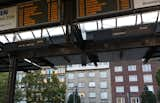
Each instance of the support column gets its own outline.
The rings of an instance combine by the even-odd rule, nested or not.
[[[14,56],[10,58],[9,74],[9,78],[7,79],[9,79],[8,86],[8,98],[7,99],[8,103],[14,103],[15,90],[16,80],[16,72],[17,74],[16,67],[17,67],[16,62],[17,62],[15,57]]]
[[[77,3],[76,5],[76,0],[62,0],[63,6],[63,16],[64,14],[63,18],[63,22],[66,26],[66,31],[65,38],[66,36],[66,41],[70,42],[72,38],[71,35],[72,37],[71,32],[71,28],[70,27],[75,19],[76,19],[76,14],[77,16],[76,12],[77,8],[76,10]]]

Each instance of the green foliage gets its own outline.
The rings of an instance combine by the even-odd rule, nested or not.
[[[144,91],[141,95],[141,103],[156,103],[156,97],[151,90],[150,92],[146,86],[144,87]]]
[[[16,88],[15,93],[15,98],[14,96],[15,102],[16,103],[22,101],[25,95],[23,93],[24,91],[20,88]]]
[[[35,102],[38,103],[60,103],[60,102],[64,103],[66,87],[64,83],[59,82],[59,81],[56,75],[54,74],[50,75],[50,76],[42,74],[41,71],[37,71],[35,72],[27,73],[25,77],[22,79],[22,83],[24,86],[26,94],[25,96],[27,99],[27,103]]]
[[[159,102],[160,100],[160,87],[157,92],[157,98]]]
[[[5,103],[6,101],[7,89],[8,77],[8,73],[0,73],[0,103]]]
[[[159,69],[156,74],[156,80],[159,87],[158,91],[157,92],[157,98],[159,102],[160,100],[160,69]]]
[[[160,69],[159,69],[156,74],[156,79],[159,87],[160,85]]]

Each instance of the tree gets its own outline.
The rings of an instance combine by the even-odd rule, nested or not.
[[[157,92],[157,100],[160,101],[160,87]]]
[[[147,86],[144,86],[144,91],[141,95],[141,103],[156,103],[156,96],[154,95],[152,91],[149,91]]]
[[[64,103],[65,99],[65,95],[66,87],[64,83],[59,82],[58,78],[57,78],[56,74],[52,73],[54,74],[48,75],[42,74],[40,70],[39,71],[31,72],[27,73],[25,77],[22,80],[22,85],[24,85],[25,93],[22,94],[27,94],[23,97],[27,99],[27,103],[35,102],[38,103],[46,103],[44,102],[51,103]]]
[[[160,87],[160,68],[156,73],[156,80],[159,87]]]
[[[159,87],[158,91],[157,92],[157,98],[159,102],[160,100],[160,68],[156,73],[156,80]]]
[[[24,93],[25,93],[21,87],[21,81],[16,81],[15,95],[14,99],[15,103],[17,103],[21,101],[23,101],[24,97],[25,97]]]
[[[0,73],[0,103],[6,103],[7,87],[8,79],[8,73]]]

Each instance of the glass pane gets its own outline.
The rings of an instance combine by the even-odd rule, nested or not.
[[[158,14],[158,12],[156,11],[153,12],[145,13],[141,16],[143,16],[143,22],[146,23],[151,23],[156,21]]]
[[[6,37],[8,38],[9,42],[15,42],[20,41],[20,39],[18,35],[16,34],[7,34]]]
[[[104,29],[109,28],[115,28],[116,26],[116,19],[114,18],[110,18],[112,19],[104,19],[102,23],[103,23],[103,27]]]
[[[136,20],[136,16],[134,15],[129,16],[119,17],[117,20],[117,26],[119,27],[124,26],[128,26],[135,25]],[[125,21],[125,22],[124,23],[124,21]]]
[[[2,35],[0,37],[0,42],[4,43],[8,43],[7,39]]]
[[[92,21],[92,22],[81,23],[80,26],[82,28],[86,31],[93,31],[97,30],[97,22],[96,21]]]
[[[66,27],[64,26],[61,26],[57,27],[47,28],[50,35],[51,36],[64,35],[64,34],[66,31]]]
[[[41,38],[41,30],[34,30],[33,32],[36,38]]]
[[[21,36],[22,40],[25,40],[34,39],[33,35],[31,31],[27,31],[29,32],[22,32],[18,34]]]

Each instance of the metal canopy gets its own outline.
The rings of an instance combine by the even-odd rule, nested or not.
[[[66,42],[64,38],[66,37],[63,35],[56,36],[37,39],[21,41],[17,42],[7,43],[3,45],[2,46],[2,51],[0,52],[1,62],[0,66],[2,71],[7,71],[7,68],[9,64],[8,53],[15,56],[19,61],[17,61],[19,70],[23,70],[38,69],[41,67],[45,66],[49,66],[54,67],[54,65],[62,65],[77,64],[90,63],[92,59],[93,60],[96,58],[90,59],[91,58],[87,55],[97,55],[99,61],[102,62],[110,61],[127,60],[132,60],[141,59],[145,57],[145,54],[150,51],[150,48],[154,47],[159,48],[160,45],[159,30],[157,27],[155,30],[155,25],[160,25],[158,24],[153,23],[149,24],[133,26],[110,29],[107,29],[95,31],[90,31],[86,32],[86,40],[83,40],[85,47],[84,49],[80,49],[78,45],[76,45],[80,42],[78,42],[75,38],[73,42]],[[120,35],[114,35],[116,34],[122,34]],[[24,61],[28,59],[28,62]],[[33,65],[33,63],[35,64],[37,65]],[[150,58],[152,57],[151,55]]]
[[[0,71],[9,71],[9,82],[8,103],[14,103],[14,94],[16,78],[16,71],[20,70],[24,71],[43,68],[41,67],[45,66],[49,66],[53,67],[57,65],[80,64],[85,65],[92,62],[94,65],[98,65],[98,62],[114,61],[119,60],[129,60],[140,59],[145,58],[147,62],[150,58],[159,56],[160,41],[160,37],[159,33],[160,31],[160,27],[159,20],[160,22],[159,12],[159,6],[152,7],[139,9],[133,10],[135,9],[130,10],[117,12],[113,12],[106,14],[87,17],[81,18],[76,18],[76,6],[72,4],[74,4],[75,0],[63,0],[63,10],[62,10],[64,14],[61,23],[52,23],[40,24],[32,26],[10,29],[11,30],[0,31]],[[2,0],[0,3],[1,7],[17,4],[20,0]],[[158,10],[152,16],[154,15],[151,21],[145,18],[149,17],[152,15],[143,17],[146,13],[143,12],[153,11],[154,10]],[[119,16],[123,16],[128,15],[131,17],[116,17]],[[131,21],[135,21],[130,24],[128,25]],[[124,21],[128,23],[124,25]],[[109,26],[108,24],[114,24]],[[146,19],[147,22],[144,22]],[[25,0],[21,0],[23,2]],[[132,20],[129,18],[133,18]]]
[[[84,65],[91,62],[101,62],[123,60],[130,60],[141,59],[145,57],[151,58],[153,56],[148,56],[148,52],[154,47],[159,48],[160,44],[159,32],[160,32],[159,25],[160,18],[159,15],[159,11],[153,11],[148,14],[148,12],[144,13],[140,13],[117,17],[107,18],[114,15],[107,14],[106,16],[99,16],[99,18],[79,18],[76,23],[71,24],[71,34],[67,34],[68,24],[63,25],[58,23],[56,24],[50,23],[38,25],[27,27],[17,28],[9,30],[4,31],[0,31],[0,39],[1,43],[0,47],[1,49],[0,54],[0,58],[2,58],[0,62],[0,70],[7,71],[10,63],[8,54],[14,56],[18,59],[17,62],[18,70],[25,70],[38,69],[44,66],[49,66],[54,67],[54,65],[82,64]],[[66,36],[69,36],[70,41],[66,43]],[[128,23],[127,20],[133,22]],[[152,16],[146,16],[151,14]],[[147,17],[152,17],[148,19]],[[123,22],[125,20],[127,23]]]

